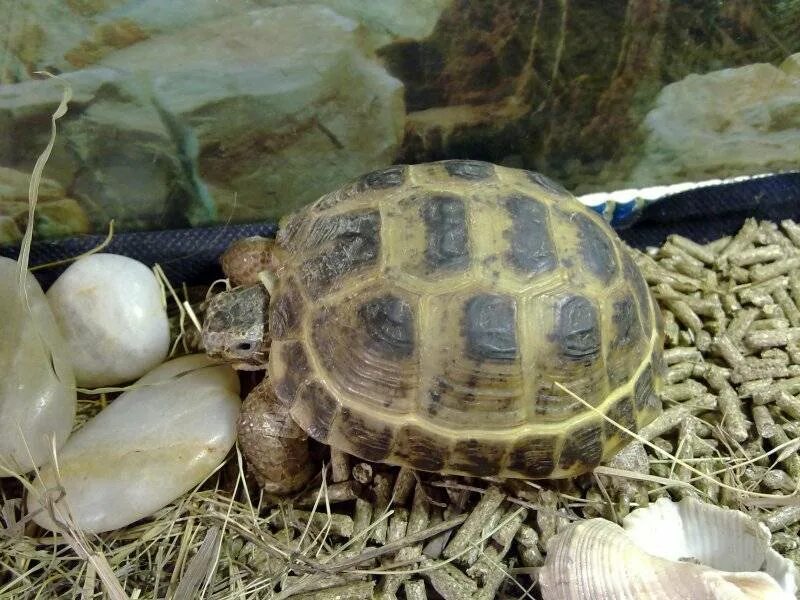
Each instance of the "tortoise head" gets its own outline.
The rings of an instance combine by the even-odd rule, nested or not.
[[[270,340],[268,322],[269,293],[261,283],[237,287],[215,295],[210,299],[203,324],[202,337],[205,350],[210,357],[232,363],[235,368],[245,370],[257,370],[265,368],[268,360]]]

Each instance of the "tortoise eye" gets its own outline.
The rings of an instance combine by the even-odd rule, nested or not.
[[[237,346],[236,348],[241,351],[247,351],[251,350],[253,346],[251,342],[240,342]]]

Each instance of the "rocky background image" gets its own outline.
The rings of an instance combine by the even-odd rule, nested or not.
[[[350,0],[233,0],[223,3],[212,0],[23,0],[0,5],[0,243],[18,241],[27,213],[27,176],[49,135],[50,115],[60,100],[63,83],[34,74],[37,70],[57,74],[72,87],[73,97],[48,166],[36,226],[40,238],[106,230],[110,218],[123,230],[158,229],[274,219],[364,172],[393,163],[467,157],[543,171],[577,193],[797,168],[800,154],[800,0],[729,0],[725,2],[650,0],[377,0],[367,3]]]

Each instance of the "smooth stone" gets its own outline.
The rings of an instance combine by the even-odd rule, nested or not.
[[[151,515],[201,482],[219,466],[235,443],[237,423],[240,409],[239,381],[235,371],[229,365],[216,365],[204,355],[196,354],[171,360],[155,368],[72,435],[59,454],[58,463],[60,481],[52,467],[46,467],[34,484],[37,489],[48,489],[55,500],[58,480],[66,495],[54,505],[57,510],[66,502],[75,524],[87,532],[102,532],[119,528]],[[49,530],[58,530],[48,511],[43,509],[34,516],[35,522]],[[28,498],[28,511],[32,512],[41,508],[41,496]]]
[[[70,352],[77,384],[82,387],[96,387],[120,384],[136,379],[163,361],[169,350],[169,324],[158,281],[152,271],[139,261],[119,255],[98,253],[77,260],[58,278],[47,292],[47,296]]]
[[[30,313],[26,308],[18,292],[18,267],[16,261],[0,256],[0,368],[0,465],[17,473],[24,473],[47,462],[52,454],[51,438],[55,440],[55,448],[60,448],[66,440],[74,424],[77,396],[74,377],[67,348],[42,289],[32,275],[28,272],[26,286]],[[0,468],[0,477],[10,475]]]

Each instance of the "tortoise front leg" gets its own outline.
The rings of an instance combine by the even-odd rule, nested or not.
[[[238,439],[239,445],[258,483],[265,491],[276,494],[284,494],[300,490],[314,474],[314,468],[311,461],[307,434],[292,420],[288,410],[276,397],[267,376],[263,381],[250,392],[243,403],[238,425]]]

